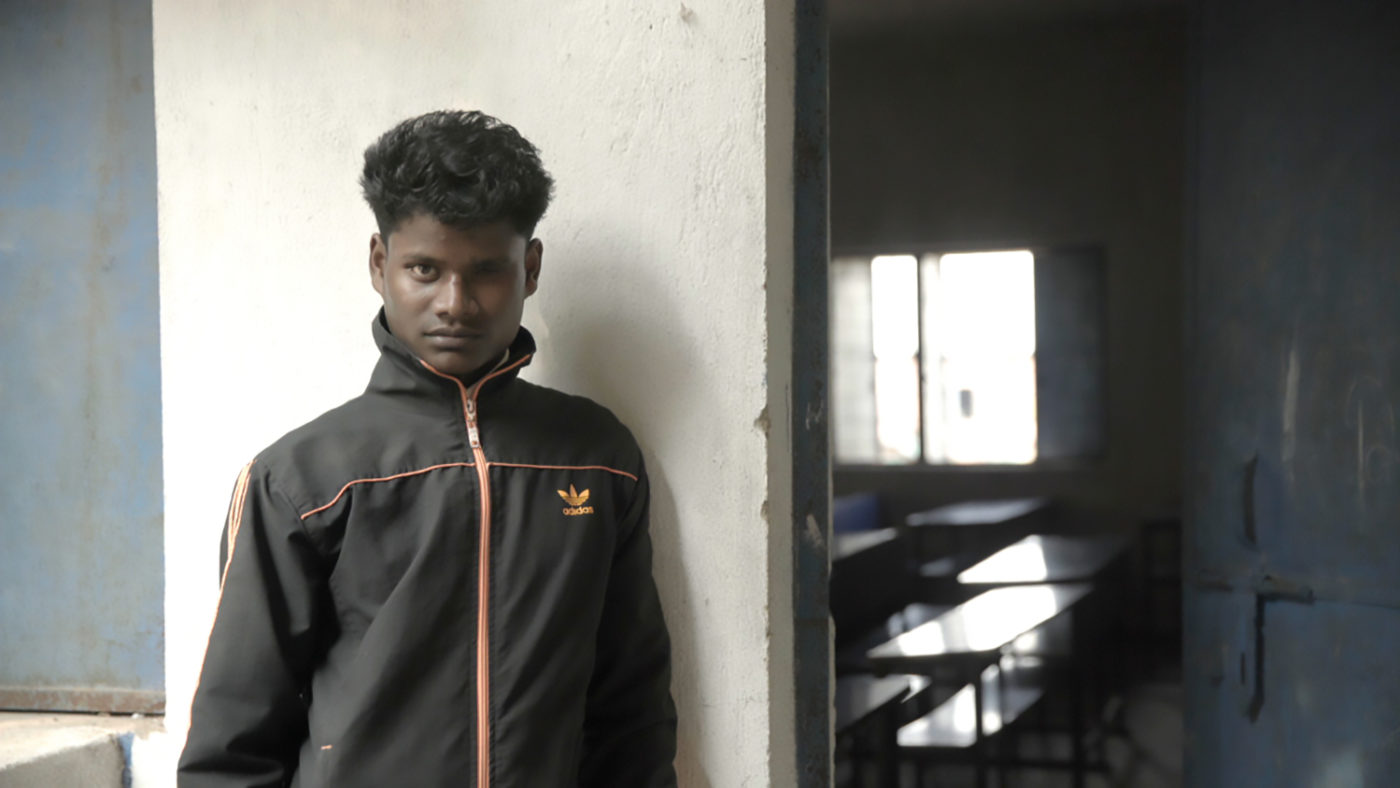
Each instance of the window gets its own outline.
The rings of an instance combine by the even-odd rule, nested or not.
[[[1091,456],[1102,450],[1102,265],[1097,251],[1017,251],[905,254],[837,258],[832,265],[832,359],[834,451],[839,464],[877,464],[1024,465],[1048,459]]]

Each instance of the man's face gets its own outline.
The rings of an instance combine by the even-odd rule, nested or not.
[[[385,240],[377,232],[371,239],[370,268],[373,287],[382,296],[388,325],[392,333],[418,356],[442,373],[463,377],[497,361],[519,330],[524,300],[536,291],[542,256],[542,245],[538,239],[528,240],[504,220],[464,230],[445,225],[429,215],[418,214],[400,223]]]

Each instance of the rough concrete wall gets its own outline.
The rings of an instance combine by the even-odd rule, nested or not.
[[[342,4],[155,0],[155,33],[164,341],[170,729],[182,732],[214,601],[218,532],[237,467],[278,435],[361,390],[375,357],[367,326],[377,304],[365,270],[372,220],[355,186],[362,148],[402,117],[441,107],[476,107],[507,119],[539,145],[559,184],[556,204],[538,231],[546,247],[540,293],[527,306],[525,321],[541,342],[541,353],[526,377],[596,398],[616,411],[644,444],[653,484],[654,566],[675,645],[674,693],[681,712],[679,770],[686,786],[790,784],[790,745],[774,755],[769,707],[791,692],[791,645],[769,631],[773,621],[790,617],[787,522],[767,515],[764,504],[784,480],[770,477],[768,423],[786,423],[784,366],[770,358],[788,346],[767,343],[770,322],[788,317],[765,284],[790,269],[790,224],[774,235],[773,198],[790,206],[790,181],[776,182],[767,172],[772,155],[790,156],[765,125],[771,108],[791,101],[791,65],[769,66],[769,41],[791,36],[790,15],[745,0],[694,0],[682,3],[391,2],[344,12]]]
[[[0,344],[0,442],[5,470],[0,476],[0,707],[157,711],[162,687],[161,427],[157,305],[155,160],[149,7],[115,0],[68,0],[33,4],[0,3]]]
[[[99,727],[71,727],[21,731],[3,731],[8,735],[0,747],[0,784],[8,788],[54,788],[58,786],[82,786],[86,788],[122,788],[125,759],[118,736]]]
[[[1172,10],[1017,29],[1005,24],[960,31],[929,28],[834,40],[832,59],[832,241],[835,254],[982,244],[1101,244],[1107,257],[1108,448],[1104,461],[1071,468],[1000,471],[948,468],[894,471],[837,469],[835,493],[874,489],[884,495],[893,516],[956,499],[1030,494],[1049,495],[1083,506],[1138,510],[1178,500],[1181,488],[1182,318],[1180,269],[1185,121],[1183,13]]]

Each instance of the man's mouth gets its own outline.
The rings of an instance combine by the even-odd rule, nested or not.
[[[427,332],[425,336],[430,344],[435,347],[447,349],[463,347],[472,342],[482,338],[483,334],[462,329],[441,329],[435,331]]]

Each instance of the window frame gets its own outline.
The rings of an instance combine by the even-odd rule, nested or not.
[[[933,463],[926,459],[923,403],[925,382],[924,367],[922,265],[918,266],[918,313],[921,326],[917,353],[920,438],[919,458],[907,463],[844,462],[837,454],[834,439],[835,421],[830,420],[832,471],[897,473],[978,474],[1014,475],[1100,471],[1107,466],[1110,442],[1109,425],[1110,390],[1107,372],[1109,328],[1106,318],[1108,308],[1107,255],[1103,243],[1066,243],[999,241],[942,242],[923,244],[909,242],[832,246],[828,266],[840,258],[850,258],[907,255],[921,261],[924,256],[1021,250],[1027,250],[1038,260],[1059,250],[1095,249],[1104,262],[1104,290],[1099,308],[1101,314],[1100,325],[1104,346],[1103,361],[1098,372],[1098,382],[1103,398],[1103,445],[1100,453],[1046,458],[1037,451],[1036,459],[1028,463]],[[1037,341],[1036,360],[1040,351]],[[1040,393],[1037,380],[1037,398]]]

